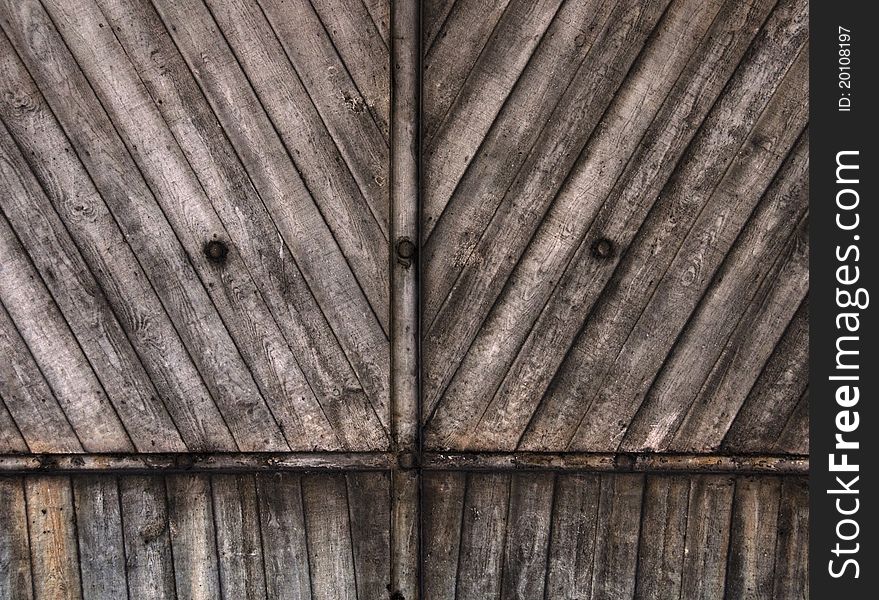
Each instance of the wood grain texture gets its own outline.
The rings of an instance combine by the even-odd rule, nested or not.
[[[92,476],[74,479],[73,486],[83,598],[107,599],[119,598],[121,590],[128,590],[127,568],[119,488],[115,477]]]
[[[0,513],[0,598],[7,600],[33,600],[32,566],[28,527],[28,518],[23,481],[19,478],[1,478],[0,483],[0,501],[4,508]]]

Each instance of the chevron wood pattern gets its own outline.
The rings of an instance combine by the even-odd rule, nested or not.
[[[424,265],[424,421],[426,448],[475,451],[710,452],[727,449],[807,451],[805,393],[807,358],[808,91],[807,4],[801,0],[516,2],[478,3],[458,0],[451,9],[438,2],[425,15],[423,203]]]

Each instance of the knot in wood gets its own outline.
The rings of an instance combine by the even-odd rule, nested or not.
[[[605,259],[612,257],[614,253],[614,245],[612,241],[607,238],[598,238],[592,245],[591,250],[594,258]]]
[[[224,242],[217,240],[211,240],[204,245],[204,254],[211,262],[218,263],[224,263],[228,253],[228,247]]]

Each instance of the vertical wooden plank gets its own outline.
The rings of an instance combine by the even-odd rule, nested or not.
[[[687,521],[687,528],[681,591],[680,597],[690,600],[715,600],[723,597],[724,592],[730,520],[735,483],[733,478],[722,476],[695,475],[691,478],[690,500]]]
[[[0,600],[33,600],[33,591],[31,577],[31,565],[28,534],[28,520],[23,483],[23,479],[19,477],[2,477],[0,481],[0,540]]]
[[[297,474],[276,473],[257,476],[257,483],[267,591],[268,597],[274,600],[308,600],[312,598],[310,580],[306,530],[303,511],[301,476]]]
[[[25,489],[32,561],[32,576],[36,598],[50,598],[54,600],[83,600],[80,576],[76,529],[71,484],[69,478],[53,476],[35,476],[25,478]]]
[[[350,528],[349,510],[344,475],[306,475],[301,480],[308,550],[308,559],[311,576],[312,597],[316,600],[356,600],[357,596]]]
[[[772,587],[772,598],[799,599],[809,597],[808,555],[809,547],[809,494],[808,479],[799,477],[787,477],[783,479],[777,527],[778,533],[775,561],[775,569]]]
[[[266,591],[259,517],[257,503],[256,487],[253,475],[230,475],[215,475],[211,481],[213,507],[219,563],[219,573],[223,598],[231,600],[257,600],[266,598]]]
[[[635,597],[638,600],[664,600],[670,598],[680,598],[681,581],[687,520],[690,484],[688,477],[668,477],[659,475],[647,477],[639,542]]]
[[[512,474],[507,537],[503,560],[502,598],[528,600],[544,597],[553,503],[556,479],[553,473]]]
[[[116,477],[111,475],[97,475],[73,478],[73,487],[79,548],[83,595],[89,600],[116,599],[127,597],[126,557],[124,548],[121,510]]]
[[[119,479],[120,499],[125,542],[126,566],[130,596],[131,600],[171,600],[176,598],[174,571],[167,508],[165,483],[163,477],[131,476]]]
[[[502,563],[507,532],[510,489],[510,475],[499,473],[469,473],[462,526],[456,597],[463,599],[476,598],[488,600],[501,598]]]
[[[739,477],[736,482],[729,548],[729,556],[727,569],[726,598],[746,600],[774,600],[773,587],[778,514],[781,481],[778,477]]]
[[[423,475],[422,503],[423,535],[423,561],[421,567],[423,575],[423,590],[424,600],[441,600],[454,597],[455,592],[461,537],[461,527],[464,508],[464,498],[466,491],[466,474],[459,472],[431,472]]]
[[[215,600],[222,597],[218,571],[218,564],[211,496],[210,481],[206,475],[185,474],[168,476],[166,480],[168,499],[168,509],[176,587],[178,597],[195,600]]]
[[[561,475],[558,482],[553,517],[546,589],[544,597],[548,599],[561,598],[590,598],[592,594],[593,566],[600,497],[601,479],[599,475]]]
[[[601,491],[593,571],[592,598],[596,600],[607,598],[625,599],[634,597],[637,556],[644,482],[644,476],[640,474],[611,474],[602,476]]]
[[[346,475],[350,513],[352,542],[358,599],[380,598],[387,594],[387,587],[390,581],[390,541],[389,537],[390,515],[390,478],[387,473],[365,472],[354,472]]]

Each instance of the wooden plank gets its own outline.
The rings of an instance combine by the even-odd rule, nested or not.
[[[680,597],[694,600],[723,598],[730,522],[735,483],[734,479],[722,476],[694,476],[691,480],[681,591]]]
[[[256,485],[253,475],[237,475],[215,475],[211,477],[211,486],[221,589],[224,598],[247,600],[267,599],[260,528],[260,519]]]
[[[506,236],[498,244],[528,247],[480,329],[447,390],[436,417],[437,438],[447,431],[456,432],[444,443],[456,446],[469,444],[472,438],[478,446],[513,449],[540,395],[539,387],[547,384],[552,372],[545,364],[560,360],[547,357],[560,351],[546,352],[547,345],[538,349],[532,344],[566,340],[546,340],[545,335],[572,337],[574,324],[585,312],[568,307],[582,299],[580,294],[546,317],[537,329],[532,328],[554,287],[600,206],[626,165],[626,156],[636,151],[637,144],[661,108],[677,79],[681,87],[689,78],[677,76],[690,62],[694,53],[707,56],[710,67],[712,53],[695,52],[719,8],[718,2],[671,6],[653,40],[618,92],[585,150],[583,158],[557,197],[533,239]],[[494,367],[476,378],[474,369],[486,361]],[[665,133],[680,127],[678,114],[666,124]],[[532,338],[514,363],[516,351],[525,342],[530,330]],[[470,402],[471,407],[462,406],[469,397],[492,399],[488,402]],[[742,48],[749,36],[745,33],[736,38]],[[450,413],[452,422],[445,424],[439,419]],[[578,265],[597,261],[581,257]],[[732,17],[737,26],[742,16],[734,13]],[[696,80],[702,82],[703,72],[696,72]],[[563,288],[556,288],[561,296],[569,294]],[[576,288],[582,287],[569,280],[565,283]],[[724,42],[729,43],[731,37],[724,35]],[[664,122],[668,115],[658,115]]]
[[[459,472],[438,472],[423,474],[422,506],[423,532],[423,559],[421,566],[423,577],[423,594],[425,600],[441,600],[455,597],[461,537],[461,532],[467,474]]]
[[[60,600],[80,600],[84,598],[81,585],[77,543],[76,524],[70,479],[66,477],[42,477],[27,477],[24,482],[31,553],[31,570],[35,598],[49,598]]]
[[[363,243],[344,236],[337,242],[325,218],[329,219],[333,228],[347,236],[360,228],[355,224],[349,224],[346,218],[335,222],[335,212],[322,213],[305,186],[293,161],[224,38],[217,32],[215,23],[203,6],[168,2],[155,2],[164,22],[170,23],[171,34],[245,167],[308,284],[350,361],[362,385],[378,408],[380,418],[387,419],[388,391],[388,341],[381,324],[382,314],[374,315],[367,299],[339,246],[352,245],[356,253]],[[311,156],[311,152],[306,145],[299,155]]]
[[[100,0],[101,8],[165,120],[176,137],[207,195],[212,198],[234,198],[235,202],[214,202],[216,210],[237,246],[247,270],[259,286],[259,290],[327,417],[348,448],[371,449],[387,442],[381,434],[381,426],[340,346],[296,265],[296,261],[276,227],[225,136],[217,134],[215,117],[155,11],[147,6],[133,12],[128,3],[111,0]],[[268,251],[267,244],[274,247],[274,239],[280,242],[279,252]]]
[[[73,478],[73,489],[79,550],[80,571],[82,579],[82,589],[84,598],[100,600],[128,597],[127,562],[123,539],[123,530],[119,488],[116,477],[99,475]]]
[[[435,39],[440,30],[451,13],[452,9],[457,0],[431,0],[433,1],[423,3],[422,45],[423,51],[423,55],[427,53],[433,45]]]
[[[170,600],[176,598],[174,566],[168,517],[165,482],[162,477],[126,476],[118,480],[124,530],[126,567],[130,598],[149,600]]]
[[[308,561],[311,578],[312,598],[316,600],[356,600],[357,594],[347,492],[344,475],[306,475],[301,481],[306,533],[308,544]]]
[[[536,450],[564,446],[573,434],[574,423],[583,415],[584,400],[588,404],[602,372],[615,346],[605,349],[603,345],[615,337],[614,328],[628,331],[637,316],[628,315],[624,290],[632,290],[634,297],[646,300],[650,297],[643,287],[652,280],[642,277],[631,285],[618,275],[611,279],[612,272],[641,265],[650,251],[649,228],[634,238],[638,228],[634,227],[621,237],[609,270],[583,270],[581,283],[572,288],[568,279],[558,288],[572,290],[569,299],[582,325],[586,314],[591,315],[586,331],[570,349],[565,364],[548,390],[522,441],[522,449]],[[670,223],[669,216],[681,202],[670,195],[672,185],[683,190],[681,182],[691,178],[702,180],[722,174],[723,161],[712,169],[705,169],[701,159],[711,160],[712,153],[719,151],[730,160],[747,130],[738,129],[730,136],[733,120],[730,115],[748,115],[748,122],[753,123],[774,89],[774,83],[786,69],[792,52],[803,43],[805,33],[804,4],[787,4],[772,13],[721,96],[713,106],[705,124],[693,140],[688,151],[681,156],[682,145],[669,157],[671,161],[657,172],[666,174],[650,181],[649,202],[662,197],[663,216],[650,217],[649,221],[657,224]],[[578,262],[604,262],[585,257],[592,254],[591,245],[604,235],[603,228],[612,227],[610,240],[617,242],[615,224],[628,222],[625,212],[610,220],[599,216],[593,236],[581,250]],[[636,205],[642,190],[636,179],[625,184],[624,202],[618,205],[622,209]],[[609,280],[615,301],[612,309],[602,304],[601,291]],[[688,125],[682,120],[686,134],[673,143],[687,142],[701,116]],[[637,262],[626,260],[617,267],[618,260],[638,248],[642,249]],[[676,251],[679,241],[670,231],[663,233],[669,241],[667,251]],[[672,175],[672,183],[666,184],[675,156],[683,157]],[[662,160],[664,155],[659,146],[646,156]],[[728,56],[731,62],[722,71],[725,77],[737,58],[737,52]],[[590,289],[589,282],[602,272],[598,285]],[[702,115],[711,104],[696,103]],[[568,340],[580,330],[574,327],[568,330]],[[613,418],[613,432],[619,431],[618,418]],[[585,301],[573,291],[590,294]],[[701,187],[686,184],[687,193]],[[740,118],[735,117],[736,127],[744,126]],[[651,160],[637,160],[640,164],[651,165]],[[751,86],[754,81],[765,82],[756,87]],[[640,306],[631,308],[632,313],[640,310]],[[626,227],[638,224],[639,218]],[[650,258],[647,264],[653,265],[654,259]],[[703,193],[711,192],[708,186]]]
[[[511,480],[509,474],[468,473],[467,478],[467,488],[461,528],[461,536],[455,598],[501,599],[501,583],[504,551],[508,529],[508,517]]]
[[[387,587],[391,577],[389,556],[390,552],[390,476],[386,473],[347,473],[346,480],[349,506],[352,546],[358,598],[380,598],[387,593]]]
[[[1,6],[9,22],[1,23],[47,95],[48,103],[37,102],[38,110],[26,113],[40,117],[41,129],[32,130],[25,124],[3,119],[22,147],[22,153],[56,158],[71,167],[79,190],[84,185],[88,193],[79,197],[84,204],[70,203],[67,223],[86,220],[74,216],[79,212],[110,220],[123,230],[124,235],[115,236],[115,227],[94,227],[88,248],[100,244],[115,258],[125,258],[109,270],[139,264],[150,279],[140,277],[139,268],[119,273],[118,289],[136,293],[153,286],[202,372],[242,449],[288,449],[277,427],[273,427],[258,389],[186,255],[106,115],[95,109],[99,102],[58,36],[54,34],[45,12],[30,3],[8,3]],[[2,72],[13,89],[20,89],[35,102],[42,97],[4,36],[0,41],[4,63]],[[171,338],[162,338],[161,322],[158,318],[156,331],[149,332],[150,319],[144,319],[143,335],[168,342]],[[45,190],[54,188],[53,174],[66,177],[66,170],[52,171],[40,177]],[[93,192],[95,185],[113,211],[108,214]],[[152,292],[124,305],[147,306]],[[66,141],[50,111],[58,115],[70,142]],[[34,29],[46,30],[47,36],[27,36],[25,32]],[[157,348],[175,350],[171,342]],[[30,166],[40,176],[38,163]],[[100,236],[112,236],[110,245]],[[130,244],[132,255],[123,249]],[[84,161],[67,160],[68,155]]]
[[[362,0],[311,0],[342,59],[346,65],[385,138],[389,136],[390,102],[390,65],[387,42],[382,38],[379,28],[373,21]]]
[[[547,575],[545,598],[592,598],[593,569],[601,490],[601,477],[596,475],[559,476],[556,492]]]
[[[237,248],[237,241],[219,217],[203,186],[199,182],[180,146],[110,28],[101,26],[103,18],[98,7],[84,0],[75,4],[58,2],[47,3],[48,10],[103,105],[174,231],[176,238],[183,246],[208,289],[229,331],[261,388],[268,404],[266,421],[275,420],[288,443],[300,448],[337,449],[339,442],[260,293]],[[204,249],[209,240],[223,243],[228,253],[222,261],[212,263]]]
[[[0,477],[0,505],[4,506],[0,514],[0,597],[4,600],[33,600],[33,587],[31,579],[31,563],[28,532],[28,518],[22,477]]]
[[[307,541],[300,475],[275,473],[268,475],[257,475],[257,484],[267,591],[268,598],[282,600],[308,600],[312,597],[310,580]]]
[[[602,476],[601,491],[598,514],[592,578],[591,597],[595,599],[612,598],[631,598],[634,594],[640,527],[640,520],[634,517],[641,514],[644,482],[644,475],[613,474]]]
[[[391,0],[363,0],[363,4],[365,5],[376,28],[379,32],[386,47],[390,46],[391,8]]]
[[[782,481],[778,478],[768,477],[740,477],[736,482],[733,513],[730,528],[729,558],[727,568],[725,597],[745,600],[772,599],[780,597],[773,594],[777,522]]]
[[[436,35],[433,45],[427,48],[424,56],[423,79],[424,100],[423,137],[425,147],[430,146],[432,139],[448,113],[453,101],[460,91],[511,0],[492,0],[488,2],[477,0],[458,0],[445,22]]]
[[[424,148],[423,195],[425,237],[429,237],[432,229],[469,164],[476,159],[479,147],[523,73],[550,25],[556,17],[561,4],[560,0],[511,0],[469,74],[462,88],[450,105],[441,125],[431,123],[429,111],[425,125],[427,131]],[[442,96],[446,90],[428,88],[425,96],[429,106],[437,102],[432,96],[438,94]],[[446,70],[445,64],[430,63],[434,69]],[[539,90],[528,89],[539,98]]]
[[[794,69],[788,73],[784,84],[747,140],[733,140],[747,145],[743,153],[739,144],[713,146],[720,155],[700,153],[706,162],[689,160],[686,164],[696,178],[680,176],[673,181],[672,188],[651,215],[634,247],[630,248],[610,287],[614,291],[606,297],[577,343],[577,347],[594,349],[585,366],[577,365],[578,378],[589,377],[593,401],[569,447],[597,449],[616,448],[669,350],[712,279],[721,261],[805,123],[807,113],[805,69],[809,63],[801,52]],[[680,227],[691,227],[682,241],[673,231]],[[722,179],[709,179],[705,188],[703,178],[712,173],[716,178],[724,168]],[[632,301],[632,290],[637,290],[638,301]],[[681,215],[677,221],[671,218],[672,213]],[[704,131],[719,131],[712,127]]]
[[[719,365],[729,365],[724,359],[734,341],[741,339],[742,331],[756,329],[754,321],[764,321],[770,309],[770,289],[791,283],[802,292],[808,281],[789,266],[780,266],[779,256],[798,263],[796,248],[791,248],[791,239],[808,207],[808,146],[800,144],[777,175],[775,181],[759,204],[722,264],[668,357],[627,432],[622,445],[625,450],[667,449],[672,435],[693,402],[701,402],[714,393],[706,388]],[[744,371],[727,369],[727,373],[735,378],[742,392],[732,393],[733,398],[747,393],[751,382]],[[701,450],[710,442],[708,438],[694,434],[689,443]],[[722,411],[715,405],[709,405],[715,418]],[[725,417],[718,422],[719,427],[729,422]],[[732,400],[728,410],[737,408]],[[760,356],[765,349],[759,348],[756,355]]]
[[[8,411],[2,396],[0,394],[0,452],[7,453],[25,453],[29,452],[28,446],[17,425]]]
[[[647,476],[642,511],[641,527],[638,550],[638,565],[634,598],[638,600],[663,600],[667,598],[680,598],[681,581],[688,510],[690,483],[687,477]]]
[[[101,290],[54,210],[4,127],[0,125],[0,183],[7,191],[0,203],[7,219],[0,219],[0,229],[5,237],[10,227],[22,248],[13,251],[17,257],[29,257],[41,280],[57,305],[138,451],[183,451],[187,448],[161,398]]]
[[[171,475],[166,477],[168,501],[168,518],[171,535],[172,552],[177,596],[197,600],[214,600],[222,597],[220,583],[210,480],[206,475]]]
[[[507,527],[508,531],[503,557],[503,575],[501,585],[501,598],[522,599],[544,598],[549,550],[553,503],[556,481],[556,475],[549,473],[511,474],[510,503]]]
[[[804,478],[783,478],[777,528],[778,534],[775,555],[775,566],[771,598],[809,598],[809,495],[808,480]]]
[[[589,2],[564,3],[529,60],[528,64],[511,90],[494,122],[484,136],[466,135],[471,144],[478,144],[478,149],[455,158],[459,161],[465,155],[473,155],[462,175],[459,171],[454,193],[439,194],[433,186],[423,185],[423,234],[426,256],[442,255],[451,247],[472,248],[500,201],[504,191],[527,157],[526,149],[530,150],[549,120],[553,110],[595,44],[601,40],[608,26],[607,21],[616,3],[611,1],[594,0]],[[442,163],[436,165],[434,156],[428,148],[423,159],[425,171],[443,169]],[[478,196],[483,200],[477,203],[467,200]],[[425,102],[430,102],[430,90],[425,94]],[[512,153],[511,148],[524,149]]]
[[[722,450],[733,452],[756,452],[761,447],[773,447],[777,449],[787,425],[800,405],[800,401],[808,385],[808,340],[809,314],[808,299],[804,299],[795,315],[735,418],[722,442]]]
[[[592,52],[603,61],[614,64],[610,79],[598,74],[603,70],[593,63],[578,75],[554,110],[553,115],[515,180],[509,186],[497,211],[473,251],[451,252],[440,258],[426,254],[425,288],[423,314],[427,328],[425,340],[425,414],[430,415],[438,396],[446,386],[515,263],[516,258],[539,223],[539,218],[554,196],[601,115],[599,108],[606,105],[662,11],[661,3],[638,3],[617,6],[619,13],[610,18],[614,24],[601,43],[594,45]]]
[[[83,448],[71,425],[5,308],[0,303],[0,394],[12,422],[3,426],[4,435],[12,436],[9,440],[22,436],[27,445],[19,450],[35,452],[82,452]]]
[[[91,451],[115,452],[134,450],[132,443],[111,401],[72,331],[4,216],[0,215],[0,279],[5,283],[0,289],[0,300],[58,401],[86,450]]]
[[[775,449],[780,452],[795,454],[809,454],[809,424],[810,426],[808,388],[803,393],[782,431],[778,436]]]
[[[791,320],[794,309],[805,297],[808,291],[808,221],[804,219],[779,260],[771,284],[767,280],[757,291],[755,301],[748,309],[682,422],[670,447],[673,451],[714,451],[720,447],[721,442],[747,394]]]

